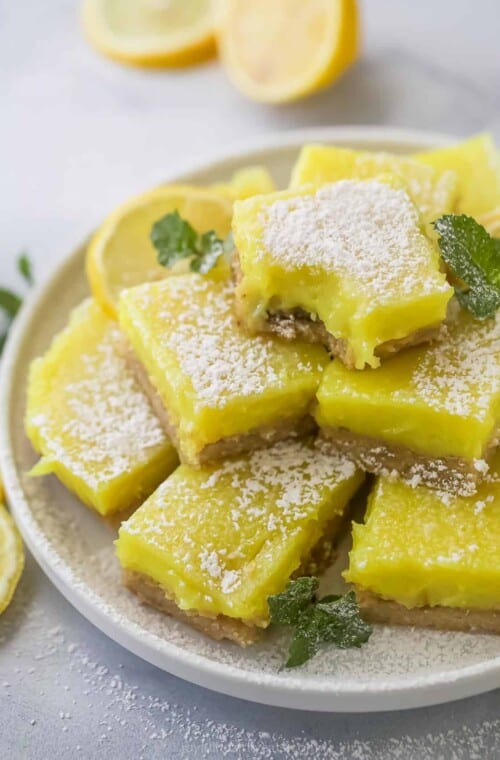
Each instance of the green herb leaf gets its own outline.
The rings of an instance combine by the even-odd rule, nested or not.
[[[191,260],[191,269],[204,275],[214,267],[219,259],[224,253],[224,243],[217,237],[215,232],[212,230],[201,235],[200,240],[200,247],[199,254]]]
[[[22,303],[22,299],[16,294],[8,289],[0,288],[0,308],[5,314],[9,321],[13,319],[17,314]]]
[[[319,601],[315,608],[314,624],[318,632],[321,641],[333,644],[337,647],[342,649],[355,647],[359,647],[368,640],[372,632],[372,627],[361,618],[354,591],[350,591],[343,596],[331,601],[326,598]]]
[[[373,628],[361,618],[359,608],[353,590],[343,596],[329,595],[318,601],[316,594],[318,587],[318,578],[304,577],[290,581],[283,593],[268,597],[270,617],[272,623],[293,628],[293,634],[285,667],[296,667],[303,664],[317,653],[322,644],[330,644],[342,649],[361,646],[369,639]]]
[[[153,225],[150,236],[153,244],[158,252],[158,260],[161,265],[167,267],[171,267],[181,260],[195,255],[197,251],[197,241],[198,235],[190,223],[183,219],[177,210],[164,216]]]
[[[303,577],[289,581],[283,592],[269,597],[268,602],[271,622],[275,624],[291,626],[297,625],[304,611],[307,610],[315,598],[315,595],[319,585],[318,579],[314,577]]]
[[[476,318],[481,319],[492,317],[500,306],[500,240],[491,237],[484,227],[471,217],[464,215],[445,215],[436,220],[433,224],[439,235],[439,244],[442,257],[453,275],[463,283],[455,286],[456,296],[462,306],[470,311]]]
[[[0,355],[2,354],[10,327],[18,312],[22,304],[22,298],[14,292],[5,288],[0,288],[0,310],[4,315],[3,325],[4,330],[0,335]],[[20,273],[29,284],[33,283],[32,271],[30,262],[26,254],[22,254],[18,259],[17,266]]]
[[[33,285],[33,279],[32,266],[30,261],[27,255],[23,253],[18,259],[18,270],[29,286]]]
[[[318,651],[321,643],[318,636],[318,632],[313,623],[314,612],[312,609],[303,614],[303,618],[301,622],[295,630],[289,647],[288,656],[285,667],[289,668],[301,666],[315,655]]]
[[[234,248],[234,243],[230,235],[225,242],[218,238],[215,231],[211,230],[199,235],[189,222],[183,219],[177,210],[166,215],[154,224],[151,231],[150,238],[158,253],[158,262],[163,266],[171,268],[179,261],[187,258],[191,258],[190,265],[190,270],[205,274],[215,267],[220,258],[232,252]]]

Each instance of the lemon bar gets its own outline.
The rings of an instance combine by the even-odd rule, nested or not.
[[[415,155],[415,159],[439,171],[448,170],[453,170],[458,178],[458,196],[457,213],[463,213],[477,217],[489,211],[500,204],[500,155],[493,141],[492,137],[488,134],[480,134],[466,141],[447,147]]]
[[[411,158],[383,152],[374,152],[355,150],[323,145],[307,145],[302,148],[292,172],[290,187],[296,188],[306,184],[322,185],[344,179],[372,179],[384,173],[391,173],[403,179],[414,202],[417,206],[426,222],[431,222],[443,214],[454,211],[457,199],[457,177],[453,171],[448,171],[446,166],[426,166]]]
[[[461,497],[437,492],[421,486],[414,489],[400,481],[381,477],[371,494],[364,524],[353,526],[353,544],[346,579],[354,584],[363,615],[376,622],[434,627],[442,629],[465,630],[477,629],[500,634],[500,454],[496,453],[489,476],[481,485],[475,496]]]
[[[405,189],[396,177],[385,175],[373,180],[344,180],[321,187],[285,191],[236,202],[233,219],[233,234],[238,253],[236,301],[238,317],[250,332],[272,331],[288,341],[299,337],[323,343],[350,368],[380,365],[380,357],[397,351],[404,346],[428,340],[445,317],[452,291],[440,269],[440,259],[435,243],[422,231],[419,214]]]
[[[245,646],[255,639],[259,629],[268,624],[267,597],[283,590],[292,575],[298,571],[315,574],[331,561],[332,549],[346,515],[347,505],[364,478],[350,461],[324,455],[316,451],[311,441],[281,441],[271,449],[257,451],[199,469],[182,464],[121,527],[117,544],[117,555],[124,571],[124,583],[145,601],[167,613],[183,619],[217,639],[230,638]]]
[[[274,182],[267,168],[263,166],[256,165],[244,167],[234,173],[228,182],[215,183],[209,187],[232,201],[236,200],[248,198],[256,195],[274,192],[276,189]]]
[[[338,362],[333,362],[326,371],[317,395],[316,418],[321,428],[322,445],[332,450],[346,453],[367,470],[379,474],[394,471],[406,480],[465,494],[474,492],[477,483],[487,470],[487,463],[497,443],[500,414],[500,317],[479,322],[465,311],[457,311],[449,320],[436,342],[428,346],[414,347],[385,362],[379,369],[358,373],[349,372]]]
[[[120,306],[120,323],[133,349],[135,369],[178,448],[182,462],[194,465],[268,445],[282,438],[310,431],[314,426],[309,410],[328,358],[323,348],[305,343],[290,345],[269,337],[249,337],[238,328],[234,314],[231,282],[192,273],[130,289],[123,294]]]
[[[148,401],[117,349],[121,337],[115,322],[106,317],[95,302],[87,299],[72,312],[69,323],[54,339],[46,354],[31,364],[27,394],[26,432],[34,448],[42,457],[31,473],[38,475],[53,473],[86,504],[104,516],[128,510],[142,502],[170,473],[178,463],[176,451],[165,434]]]

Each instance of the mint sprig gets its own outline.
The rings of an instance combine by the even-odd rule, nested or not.
[[[373,628],[361,618],[359,609],[353,590],[343,595],[329,595],[319,599],[315,596],[319,585],[317,577],[301,577],[289,582],[283,592],[269,597],[268,602],[271,623],[292,628],[293,632],[285,668],[296,667],[303,664],[317,653],[322,645],[329,644],[342,649],[362,646],[369,638]]]
[[[0,355],[2,354],[10,328],[22,304],[22,297],[12,290],[5,288],[0,288],[0,311],[3,315],[2,326],[2,330],[0,333]],[[25,281],[30,285],[33,283],[33,277],[31,264],[27,255],[23,253],[17,258],[17,269]]]
[[[199,234],[187,220],[183,219],[177,210],[167,214],[156,222],[151,229],[150,238],[158,253],[158,262],[163,266],[171,268],[181,260],[190,259],[190,269],[201,274],[205,274],[215,267],[221,257],[225,256],[232,252],[234,245],[230,234],[225,242],[219,238],[213,229]]]
[[[484,319],[492,317],[500,306],[500,239],[492,238],[487,230],[472,217],[465,215],[445,215],[432,223],[439,235],[439,245],[442,257],[450,271],[460,282],[454,286],[458,302],[478,319]]]

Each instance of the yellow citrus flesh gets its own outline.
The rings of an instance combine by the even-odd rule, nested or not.
[[[116,317],[118,297],[123,290],[146,282],[164,279],[170,271],[157,263],[157,253],[150,240],[150,232],[154,223],[166,214],[176,210],[200,232],[214,229],[220,237],[225,237],[231,228],[232,202],[218,193],[210,190],[188,186],[172,186],[157,188],[131,200],[108,217],[95,234],[88,247],[86,265],[88,279],[94,296],[104,310],[112,317]]]
[[[24,552],[21,538],[16,528],[13,520],[4,505],[0,504],[0,614],[7,608],[13,596],[24,567]]]
[[[266,0],[227,0],[219,16],[217,29],[219,52],[231,79],[246,95],[258,101],[279,103],[293,100],[312,93],[334,81],[357,58],[359,42],[358,16],[356,0],[311,0],[305,3],[300,0],[275,0],[271,3]]]
[[[82,19],[87,37],[93,46],[107,56],[125,63],[143,66],[177,66],[188,65],[204,59],[214,54],[215,46],[211,0],[85,0]]]

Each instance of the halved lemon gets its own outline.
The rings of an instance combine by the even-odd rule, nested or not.
[[[83,21],[85,30],[90,42],[104,54],[125,63],[147,66],[175,66],[188,65],[208,57],[216,51],[213,25],[212,0],[85,0],[83,7]]]
[[[314,92],[335,80],[357,57],[359,45],[358,8],[355,0],[274,0],[221,0],[222,5],[217,16],[217,31],[219,52],[231,79],[245,94],[258,101],[276,103],[291,101]]]
[[[200,233],[214,229],[219,237],[225,238],[230,231],[232,212],[232,201],[218,193],[207,189],[181,185],[168,185],[157,188],[131,200],[119,208],[105,220],[92,239],[87,250],[86,269],[92,293],[103,309],[112,317],[116,317],[118,299],[122,290],[146,282],[161,279],[169,275],[169,271],[157,263],[157,253],[150,239],[151,228],[155,222],[168,213],[176,210]]]
[[[0,503],[0,614],[7,608],[13,596],[24,567],[24,553],[22,541],[12,518],[4,505]]]

